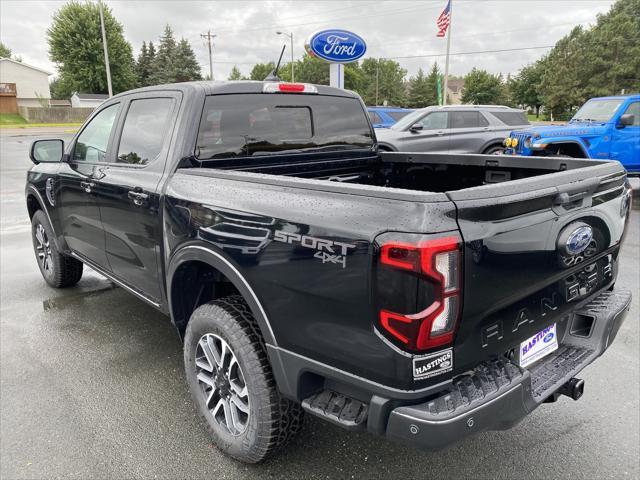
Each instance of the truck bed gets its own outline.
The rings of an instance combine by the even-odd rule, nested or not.
[[[375,155],[355,155],[347,150],[328,157],[327,153],[322,153],[322,161],[314,155],[261,156],[241,159],[204,161],[200,163],[200,173],[212,169],[218,170],[217,175],[257,182],[282,184],[350,193],[367,193],[376,196],[395,196],[391,189],[429,193],[449,193],[491,185],[517,181],[514,192],[558,185],[558,176],[548,176],[553,173],[560,174],[565,178],[567,183],[609,174],[619,174],[623,172],[618,162],[568,158],[502,156],[475,154],[443,154],[386,152]],[[322,180],[325,182],[291,182],[283,177],[302,179]],[[229,175],[225,172],[246,172],[254,175]],[[380,188],[359,189],[347,188],[356,185]],[[495,195],[496,190],[507,192],[502,184],[499,189],[486,189]],[[535,183],[526,180],[539,176]],[[404,196],[406,200],[417,199]],[[485,190],[473,190],[477,193]]]

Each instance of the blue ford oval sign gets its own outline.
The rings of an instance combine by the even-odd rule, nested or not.
[[[337,29],[330,29],[317,32],[310,37],[305,46],[309,54],[320,58],[332,63],[347,63],[355,61],[363,56],[366,51],[366,43],[361,37],[349,31]]]

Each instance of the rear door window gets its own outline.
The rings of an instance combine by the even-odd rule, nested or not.
[[[384,123],[382,119],[378,113],[376,112],[369,112],[370,117],[373,124],[377,124]]]
[[[457,128],[476,128],[480,126],[479,113],[475,111],[455,111],[450,113],[449,117],[450,119],[450,128],[456,129]]]
[[[405,112],[388,112],[388,115],[392,117],[396,122],[400,120],[400,119],[404,117],[409,113],[411,112],[407,111]]]
[[[170,98],[145,98],[131,101],[123,127],[116,162],[139,165],[145,165],[154,160],[162,149],[170,119],[174,100]]]
[[[364,110],[358,99],[326,96],[283,94],[232,94],[208,96],[205,103],[197,140],[195,155],[201,159],[227,158],[316,151],[361,148],[371,148],[373,144],[372,133]]]

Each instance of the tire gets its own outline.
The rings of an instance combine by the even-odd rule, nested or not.
[[[499,145],[493,145],[484,150],[483,154],[494,155],[499,155],[503,153],[505,148]]]
[[[32,239],[34,251],[39,268],[44,280],[51,286],[55,288],[64,288],[72,286],[78,283],[83,273],[83,263],[72,257],[63,254],[59,252],[55,244],[53,230],[46,215],[42,210],[37,210],[32,218]]]
[[[238,295],[232,295],[200,306],[192,314],[187,327],[184,342],[184,359],[187,382],[197,409],[216,445],[224,453],[245,463],[258,463],[287,443],[301,428],[304,413],[300,405],[283,398],[279,395],[267,356],[265,345],[255,320],[243,298]]]

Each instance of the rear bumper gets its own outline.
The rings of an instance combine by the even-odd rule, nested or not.
[[[489,430],[504,430],[515,425],[605,351],[613,342],[630,307],[632,293],[622,290],[602,293],[585,305],[575,311],[567,321],[574,322],[576,318],[592,320],[588,333],[581,329],[572,333],[573,328],[567,328],[558,350],[526,370],[506,360],[500,359],[484,362],[471,372],[457,377],[448,388],[422,403],[397,407],[391,411],[386,428],[387,437],[409,443],[424,449],[433,450],[442,448],[471,434]]]

